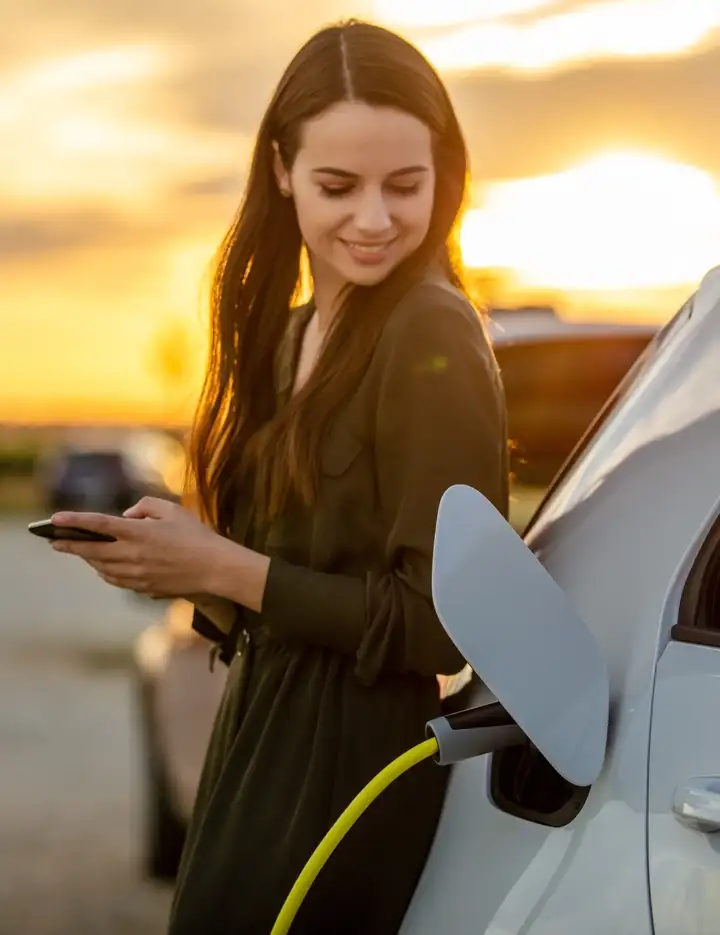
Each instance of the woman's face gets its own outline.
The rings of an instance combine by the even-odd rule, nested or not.
[[[289,173],[277,161],[276,172],[281,190],[293,194],[300,228],[307,247],[316,284],[319,278],[337,283],[369,286],[378,283],[422,244],[430,224],[434,201],[435,173],[430,129],[418,119],[402,111],[343,101],[304,125],[299,152]]]

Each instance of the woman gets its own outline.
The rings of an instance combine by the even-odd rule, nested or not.
[[[206,525],[177,505],[145,499],[121,519],[68,513],[54,520],[109,531],[116,543],[56,545],[84,557],[112,584],[158,595],[196,595],[195,628],[216,642],[229,668],[226,692],[216,720],[180,871],[170,925],[171,935],[267,935],[295,879],[322,836],[355,795],[388,762],[424,738],[424,724],[440,712],[436,673],[456,673],[464,663],[434,614],[430,591],[431,557],[436,513],[441,495],[452,484],[467,483],[483,491],[504,514],[507,509],[505,410],[498,373],[481,321],[463,293],[450,255],[454,227],[463,202],[467,171],[464,141],[446,91],[428,62],[402,38],[375,26],[352,22],[324,29],[308,41],[287,68],[260,127],[245,200],[222,246],[213,291],[212,350],[192,447],[194,478]],[[430,762],[416,767],[386,792],[349,833],[315,883],[295,921],[293,933],[397,933],[431,844],[443,799],[447,773]],[[309,260],[314,300],[293,310],[304,249]]]

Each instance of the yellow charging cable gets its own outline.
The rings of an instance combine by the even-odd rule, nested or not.
[[[374,777],[355,798],[340,816],[316,848],[297,879],[280,912],[273,927],[271,935],[287,935],[294,919],[305,897],[316,877],[335,849],[358,819],[372,803],[392,782],[412,767],[438,753],[438,744],[434,737],[415,746],[393,761]]]

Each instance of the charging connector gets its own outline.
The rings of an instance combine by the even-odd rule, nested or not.
[[[426,724],[426,736],[435,738],[439,750],[433,759],[439,766],[446,766],[504,748],[521,744],[527,737],[504,707],[498,701],[434,719]]]

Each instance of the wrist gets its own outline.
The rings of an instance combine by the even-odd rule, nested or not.
[[[206,587],[207,593],[230,600],[258,613],[261,608],[270,562],[269,558],[220,535],[217,547],[214,551],[206,573]]]
[[[217,534],[213,549],[207,549],[205,566],[203,574],[204,584],[204,593],[218,597],[229,598],[227,592],[229,583],[238,572],[242,562],[243,547],[224,536]]]

